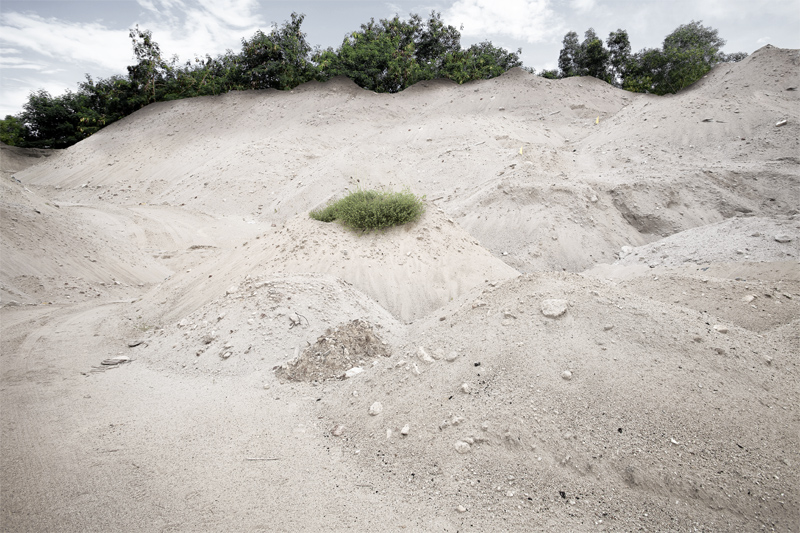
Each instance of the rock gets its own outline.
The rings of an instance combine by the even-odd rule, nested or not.
[[[719,324],[713,326],[713,329],[718,332],[723,334],[728,333],[729,329],[727,328],[729,327]]]
[[[340,424],[334,427],[331,431],[332,435],[337,437],[342,435],[345,428],[345,426]]]
[[[353,367],[345,372],[345,378],[352,378],[358,375],[364,371],[361,367]]]
[[[220,356],[224,359],[227,359],[231,357],[232,353],[231,351],[226,351]]]
[[[127,346],[131,348],[134,347],[138,346],[144,343],[144,340],[138,339],[134,339],[136,340],[132,340],[128,341]]]
[[[568,302],[562,299],[549,299],[543,301],[541,304],[541,311],[544,316],[550,318],[557,318],[566,313]]]
[[[621,259],[629,255],[633,250],[633,248],[629,246],[623,246],[620,251],[619,254],[619,258]]]
[[[421,345],[418,349],[418,356],[421,360],[425,362],[432,363],[434,362],[434,360]]]
[[[793,241],[792,237],[786,234],[779,234],[774,237],[775,241],[779,242],[780,243],[787,243]]]
[[[410,430],[410,429],[409,425],[404,425],[400,432],[401,435],[406,436],[409,434]]]
[[[780,127],[786,125],[787,123],[787,119],[785,119],[778,121],[775,125],[776,127]]]
[[[456,511],[460,513],[465,513],[467,509],[462,505],[458,505],[456,508]]]
[[[100,364],[107,366],[113,366],[128,362],[130,361],[130,358],[126,356],[117,356],[112,358],[103,360]]]
[[[465,383],[467,382],[463,383],[462,384],[460,387],[461,392],[466,393],[464,394],[469,394],[471,389],[469,383]]]
[[[605,330],[603,331],[610,331],[614,326],[610,324],[606,324],[603,329]]]
[[[237,293],[239,289],[238,286],[234,285],[230,287],[229,287],[226,292],[226,295],[231,295]]]
[[[752,295],[747,295],[742,298],[742,301],[746,303],[749,303],[753,301],[756,297],[757,296],[750,294]]]
[[[383,407],[381,403],[381,402],[375,402],[370,406],[369,410],[369,414],[372,416],[376,416],[383,412]]]
[[[573,376],[570,370],[565,370],[561,375],[562,379],[566,380],[567,381],[571,380]]]
[[[456,360],[458,356],[458,352],[453,351],[446,355],[444,359],[448,362],[452,362]]]
[[[465,454],[470,452],[471,451],[471,447],[468,443],[461,440],[459,440],[454,445],[457,452],[461,454]]]

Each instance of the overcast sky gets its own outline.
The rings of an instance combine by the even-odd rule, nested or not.
[[[177,54],[182,61],[207,54],[214,56],[229,49],[239,52],[242,37],[250,38],[257,29],[268,31],[272,23],[283,23],[293,11],[306,14],[303,28],[311,45],[339,47],[345,34],[357,29],[371,18],[407,17],[409,13],[429,14],[432,9],[441,12],[446,22],[462,29],[462,47],[487,39],[510,50],[521,48],[524,65],[538,69],[555,68],[563,35],[574,30],[581,36],[590,26],[604,39],[617,28],[628,30],[633,50],[660,45],[664,37],[680,25],[696,20],[719,30],[720,36],[727,40],[726,53],[741,51],[750,53],[767,44],[785,48],[800,48],[800,0],[432,0],[383,2],[371,0],[340,1],[336,0],[295,1],[253,0],[2,0],[0,7],[0,117],[19,112],[31,91],[45,89],[55,96],[75,87],[89,73],[95,78],[127,73],[126,66],[134,62],[128,30],[136,25],[150,30],[166,56]]]

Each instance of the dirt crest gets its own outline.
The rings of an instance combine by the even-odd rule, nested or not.
[[[546,80],[515,69],[498,78],[459,86],[443,80],[422,82],[397,95],[370,93],[343,78],[309,83],[290,91],[256,91],[153,104],[58,154],[3,146],[0,215],[0,529],[11,531],[779,531],[800,532],[800,150],[799,51],[764,47],[740,63],[719,65],[693,87],[668,97],[627,93],[592,78]],[[414,224],[365,234],[309,219],[307,212],[358,188],[406,188],[425,198],[426,214]]]

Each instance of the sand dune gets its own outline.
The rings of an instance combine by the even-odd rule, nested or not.
[[[766,46],[739,63],[719,65],[693,87],[668,97],[626,93],[590,77],[548,81],[515,69],[498,78],[459,86],[443,81],[422,82],[396,95],[366,92],[345,78],[309,83],[290,91],[256,91],[153,104],[58,154],[2,147],[0,302],[2,366],[2,526],[12,531],[302,531],[632,531],[796,531],[800,518],[799,437],[800,272],[798,51]],[[309,219],[308,211],[358,188],[405,188],[425,197],[426,215],[408,226],[364,234]],[[286,371],[310,367],[331,369],[330,380],[317,374]],[[343,377],[343,361],[360,369]]]

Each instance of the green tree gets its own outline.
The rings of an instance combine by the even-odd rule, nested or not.
[[[10,115],[6,115],[5,119],[0,120],[0,141],[10,146],[19,146],[23,144],[27,132],[24,123],[17,117]]]
[[[477,79],[489,79],[500,75],[512,68],[523,66],[519,56],[521,49],[514,52],[510,52],[502,48],[494,46],[491,42],[485,41],[478,44],[474,44],[467,49],[450,52],[446,57],[438,76],[448,78],[460,84]]]
[[[614,85],[621,87],[624,83],[631,58],[631,47],[627,30],[619,29],[615,32],[611,32],[608,37],[606,42],[609,52],[610,74]]]
[[[306,34],[300,30],[305,14],[291,13],[291,20],[286,22],[280,28],[275,24],[269,34],[265,34],[259,29],[250,40],[242,39],[242,50],[238,60],[228,66],[239,66],[232,72],[237,72],[241,85],[253,89],[275,88],[284,90],[293,88],[316,77],[316,71],[310,59],[312,49],[306,39]]]
[[[369,23],[362,24],[360,31],[353,32],[345,38],[341,46],[335,52],[330,48],[315,55],[314,60],[318,64],[321,77],[325,79],[339,75],[347,76],[361,87],[378,92],[397,92],[421,80],[432,77],[430,71],[422,67],[415,57],[416,45],[413,39],[415,31],[413,24],[403,21],[397,16],[389,20],[384,19],[377,22],[372,18]]]
[[[716,29],[703,26],[701,21],[693,21],[680,26],[665,38],[661,49],[645,49],[634,55],[629,63],[623,87],[629,90],[640,92],[649,92],[660,95],[677,92],[695,83],[708,73],[715,65],[725,61],[738,61],[747,56],[743,53],[725,54],[720,51],[725,43]]]
[[[549,70],[545,69],[540,72],[539,75],[540,76],[547,79],[559,79],[559,70],[557,69],[551,69]]]
[[[163,59],[159,45],[154,41],[150,30],[140,30],[138,26],[128,31],[132,42],[134,54],[138,64],[127,67],[130,81],[136,85],[141,95],[134,98],[136,102],[132,105],[140,107],[159,100],[159,86],[163,87],[166,82],[165,78],[170,74],[171,66],[167,61]]]
[[[580,45],[577,33],[573,31],[569,31],[564,37],[562,41],[562,49],[559,54],[558,65],[560,73],[560,77],[565,78],[579,75]]]
[[[87,120],[94,118],[87,99],[85,95],[68,91],[61,96],[53,97],[44,89],[30,94],[27,102],[18,118],[26,125],[28,132],[23,146],[42,148],[65,148],[78,142],[92,133],[95,129],[85,127]]]
[[[611,75],[609,71],[609,63],[610,55],[602,40],[598,38],[594,29],[590,27],[585,33],[584,41],[581,44],[578,59],[578,71],[580,76],[592,76],[598,79],[609,82],[611,81]]]

